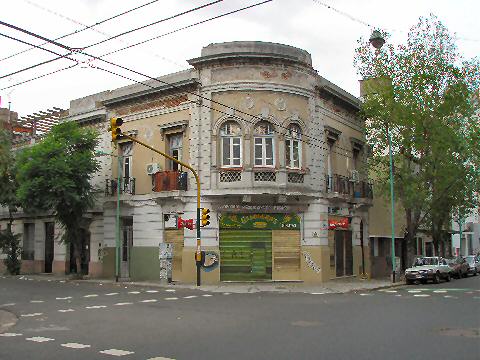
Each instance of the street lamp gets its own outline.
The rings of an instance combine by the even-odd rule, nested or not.
[[[115,239],[116,248],[115,265],[115,277],[117,283],[119,279],[120,251],[120,193],[121,187],[120,180],[121,182],[122,162],[122,155],[116,155],[112,153],[107,153],[100,151],[94,153],[97,156],[111,156],[116,157],[118,161],[117,180],[117,195],[116,206]]]
[[[393,167],[392,144],[391,134],[389,129],[387,126],[387,133],[389,145],[389,151],[390,173],[390,184],[391,206],[391,250],[392,272],[392,283],[395,283],[395,272],[396,268],[395,253],[395,238],[394,201],[394,190]],[[384,44],[385,40],[380,31],[374,30],[371,35],[369,39],[370,44],[379,51]]]

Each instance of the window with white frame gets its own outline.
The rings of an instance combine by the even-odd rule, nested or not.
[[[240,125],[234,121],[226,121],[222,126],[220,130],[221,144],[221,149],[222,167],[240,167],[242,164],[242,133]]]
[[[176,159],[180,161],[182,160],[183,137],[183,133],[176,133],[167,136],[168,140],[169,151],[169,155]],[[170,160],[170,169],[175,171],[179,170],[179,164],[175,162]]]
[[[131,142],[125,142],[120,144],[121,153],[123,166],[122,165],[123,176],[124,178],[128,178],[132,177],[132,167],[133,143]]]
[[[288,132],[286,136],[286,146],[285,150],[286,154],[286,167],[292,169],[300,169],[302,165],[302,148],[301,144],[302,136],[300,126],[293,124],[288,127]]]
[[[273,125],[265,121],[262,121],[255,126],[254,131],[254,166],[259,167],[274,167],[274,130]]]

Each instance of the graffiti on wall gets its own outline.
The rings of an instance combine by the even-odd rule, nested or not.
[[[202,266],[205,272],[209,272],[212,271],[218,266],[219,262],[219,257],[217,253],[212,251],[206,251],[208,252],[204,252],[203,261],[203,262]]]
[[[317,274],[321,272],[321,268],[313,261],[309,252],[303,251],[303,255],[308,266]]]

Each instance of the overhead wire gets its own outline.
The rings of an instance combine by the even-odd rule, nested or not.
[[[79,52],[92,58],[134,73],[147,78],[148,79],[159,82],[165,85],[171,86],[173,88],[180,88],[174,84],[169,83],[160,79],[155,78],[137,71],[101,58],[82,51]],[[186,92],[198,97],[199,98],[221,106],[258,120],[264,120],[264,119],[256,115],[251,114],[214,100],[195,93],[186,91]],[[13,28],[16,30],[26,33],[32,36],[46,40],[55,45],[71,51],[72,49],[65,45],[59,43],[54,40],[50,40],[42,36],[9,24],[0,21],[0,24]],[[124,78],[154,89],[154,87],[150,85],[108,70],[97,66],[91,66],[120,77]],[[329,148],[327,148],[308,142],[309,145],[312,145],[348,158],[352,158],[345,154],[333,151]],[[321,140],[302,133],[302,139],[300,140],[304,142],[303,137],[309,138],[320,143],[327,144],[327,142]],[[243,10],[269,2],[273,0],[268,0],[234,11],[237,12]],[[228,113],[207,105],[201,105],[224,114],[229,115]],[[353,150],[343,148],[336,146],[336,148],[344,151],[353,153]],[[324,109],[338,116],[338,115],[329,109],[321,107]],[[289,130],[286,126],[278,125],[282,128]],[[242,119],[253,124],[253,122],[245,119]]]
[[[74,31],[63,35],[54,39],[55,40],[59,40],[70,36],[75,35],[87,30],[124,15],[152,4],[157,2],[161,0],[154,0],[144,4],[138,6],[123,12],[102,20],[90,25],[85,25],[75,20],[58,13],[50,10],[32,2],[27,0],[23,0],[44,10],[66,19],[79,25],[84,26],[84,28],[79,30]],[[29,51],[34,50],[35,46],[29,48],[0,59],[0,62],[14,57]],[[45,42],[39,45],[42,46],[48,44],[48,42]],[[101,34],[105,35],[104,33],[100,32]]]
[[[136,28],[120,34],[114,36],[99,42],[86,46],[88,47],[81,48],[83,49],[92,47],[101,43],[112,40],[119,37],[133,32],[139,30],[143,29],[149,26],[170,20],[178,17],[216,4],[225,0],[217,0],[212,2],[199,6],[190,9],[162,19],[141,27]],[[43,65],[49,63],[59,60],[65,56],[60,56],[55,58],[32,65],[27,68],[15,71],[11,73],[1,76],[0,79],[14,75],[24,71],[30,70]],[[43,37],[36,37],[46,42],[44,44],[50,43],[58,46],[62,47],[61,44],[55,41],[59,39],[47,39]],[[15,30],[21,31],[20,29],[14,25],[12,25],[0,20],[0,24],[11,28]],[[81,49],[79,48],[70,48],[73,50],[66,55],[70,55],[74,52],[79,52]],[[27,31],[22,31],[27,34],[28,35],[33,36],[31,32]],[[222,15],[224,16],[228,15],[233,12],[229,12]],[[31,44],[34,47],[38,48],[38,46]],[[222,16],[218,16],[217,18]]]

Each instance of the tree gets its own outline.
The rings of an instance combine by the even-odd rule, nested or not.
[[[18,185],[15,174],[16,173],[14,153],[12,152],[11,141],[11,133],[3,129],[0,129],[0,190],[0,206],[8,208],[9,220],[6,230],[0,231],[0,248],[7,256],[4,262],[10,274],[19,274],[21,265],[21,249],[19,235],[12,232],[12,225],[14,220],[13,215],[17,210],[19,204],[16,196],[16,192]]]
[[[420,18],[418,23],[410,29],[406,44],[395,47],[390,43],[378,50],[373,49],[367,39],[360,39],[354,62],[358,72],[365,80],[362,111],[366,121],[367,139],[373,150],[369,165],[376,176],[377,188],[385,197],[389,197],[388,134],[392,139],[392,152],[394,156],[394,178],[396,199],[401,202],[405,210],[406,227],[404,240],[408,248],[407,262],[411,261],[414,251],[414,240],[419,229],[430,229],[436,250],[445,235],[444,231],[454,210],[459,207],[472,206],[475,201],[474,191],[479,188],[479,168],[478,143],[480,131],[478,112],[478,92],[480,84],[480,67],[478,59],[464,60],[458,52],[453,38],[443,24],[431,14],[429,18]],[[388,39],[388,34],[383,31],[383,36]]]
[[[17,177],[20,185],[17,192],[18,197],[25,211],[36,212],[52,211],[56,219],[63,227],[65,231],[63,240],[72,246],[77,272],[80,273],[81,265],[81,251],[82,231],[87,226],[84,216],[89,208],[93,205],[95,190],[90,181],[93,175],[98,169],[98,163],[94,156],[94,150],[97,144],[98,133],[93,128],[81,128],[76,122],[70,121],[54,126],[41,142],[21,152],[18,157],[18,172]]]

